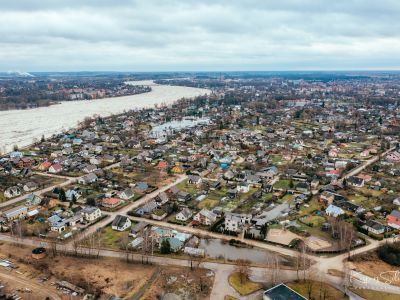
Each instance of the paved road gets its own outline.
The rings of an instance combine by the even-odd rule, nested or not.
[[[165,191],[169,189],[173,186],[187,179],[187,174],[183,174],[178,176],[178,178],[169,184],[151,193],[144,195],[142,198],[123,207],[119,210],[114,212],[102,212],[108,216],[101,221],[91,226],[82,232],[81,239],[86,237],[109,224],[111,222],[112,222],[117,215],[127,215],[128,212],[139,207],[143,205],[152,199],[160,193]],[[69,242],[73,244],[73,241]],[[146,220],[148,219],[143,219]]]
[[[47,192],[51,191],[56,187],[63,187],[73,183],[74,182],[79,178],[68,178],[67,180],[59,184],[56,184],[40,190],[32,192],[36,195],[39,196]],[[1,208],[15,204],[25,199],[30,194],[25,194],[20,196],[4,202],[0,203],[0,208]],[[58,175],[57,178],[59,178]]]
[[[341,180],[342,180],[345,178],[347,178],[356,175],[372,164],[379,160],[379,158],[381,158],[385,156],[389,153],[396,149],[396,147],[393,147],[381,154],[377,155],[370,159],[366,161],[361,165],[353,169],[344,175]]]
[[[310,270],[331,284],[343,290],[343,279],[328,274],[328,270],[335,269],[341,271],[345,270],[343,261],[347,258],[347,253],[332,257],[321,257],[307,255],[314,263]],[[240,299],[245,299],[237,294],[229,285],[227,281],[227,277],[234,269],[234,265],[214,262],[203,262],[201,266],[211,270],[215,273],[216,277],[211,295],[211,299],[222,299],[227,294],[233,295]],[[161,192],[167,190],[174,185],[185,180],[187,175],[180,175],[177,180],[152,193],[146,195],[137,201],[130,204],[115,212],[107,213],[107,218],[95,224],[87,229],[83,234],[82,239],[110,223],[117,214],[125,215],[130,211],[144,204]],[[135,217],[129,217],[135,221],[143,221],[153,225],[169,228],[188,233],[206,237],[226,240],[230,240],[232,237],[196,228],[174,224],[162,221],[150,220],[145,218]],[[370,283],[368,287],[375,290],[385,290],[394,293],[400,294],[400,288],[378,281],[361,274],[353,273],[353,283],[360,286],[366,282]],[[298,251],[257,241],[240,238],[236,238],[246,244],[293,257],[297,257]],[[190,261],[183,259],[179,259],[167,257],[159,257],[155,256],[148,259],[153,263],[161,265],[189,266]],[[0,240],[19,243],[35,247],[40,246],[50,246],[45,242],[29,239],[17,239],[4,235],[0,235]],[[252,279],[256,281],[265,282],[267,268],[252,267]],[[379,159],[379,155],[365,162],[360,166],[347,173],[344,177],[354,176]],[[385,241],[371,241],[369,245],[352,251],[352,255],[362,253],[376,248]],[[125,258],[126,254],[122,252],[111,251],[107,250],[101,250],[98,255],[109,257]],[[286,270],[281,272],[282,280],[287,281],[296,279],[297,275],[295,271]],[[0,204],[0,208],[22,200],[27,196],[22,196]],[[79,179],[66,177],[66,182],[56,186],[65,186]],[[72,242],[59,247],[64,250],[72,251]],[[35,192],[39,195],[48,191],[54,188],[54,186]],[[141,261],[142,254],[132,254],[134,260]],[[120,163],[116,163],[107,167],[107,169],[117,167]],[[393,147],[381,155],[381,157],[394,150]],[[353,299],[360,298],[355,295],[351,295]],[[81,251],[88,251],[84,249]]]
[[[78,181],[78,180],[84,176],[81,176],[77,177],[67,176],[49,173],[40,172],[36,172],[32,173],[38,175],[51,177],[60,179],[64,179],[65,181],[59,184],[55,184],[46,188],[34,192],[32,193],[38,196],[39,196],[47,192],[51,191],[56,187],[62,187],[67,186]],[[0,203],[0,209],[4,207],[12,205],[21,201],[25,199],[30,193],[27,193],[15,198],[13,198],[7,201]],[[107,170],[120,166],[120,162],[118,162],[103,168],[103,170]]]
[[[239,240],[245,244],[274,252],[285,255],[291,256],[295,256],[299,253],[297,251],[284,247],[274,245],[254,240],[241,238],[239,237],[234,237],[198,228],[179,225],[166,222],[162,221],[153,220],[141,217],[136,217],[128,216],[132,220],[138,222],[142,221],[155,226],[163,227],[168,228],[202,237],[219,239],[227,241],[231,240],[233,238]],[[314,259],[316,257],[309,256],[310,259]]]

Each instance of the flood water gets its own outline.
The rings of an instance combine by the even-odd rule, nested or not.
[[[34,139],[40,139],[43,134],[46,138],[51,135],[76,126],[81,121],[86,117],[95,115],[108,116],[112,114],[122,113],[127,110],[148,107],[152,107],[156,104],[170,104],[179,99],[184,98],[191,98],[209,93],[206,89],[176,86],[157,85],[150,81],[135,81],[128,84],[150,85],[152,88],[152,92],[136,95],[101,99],[86,101],[66,101],[51,106],[25,110],[20,110],[0,111],[0,152],[6,152],[11,151],[14,145],[21,147],[26,146],[32,143]]]
[[[248,260],[254,263],[265,264],[272,260],[274,254],[267,251],[261,249],[249,248],[242,248],[229,245],[229,243],[225,243],[220,240],[214,239],[204,240],[206,239],[201,239],[199,247],[205,249],[205,254],[209,257],[217,259],[233,260],[242,259]],[[282,262],[283,258],[280,258]]]
[[[159,136],[164,134],[168,134],[169,132],[178,131],[182,129],[184,129],[194,127],[198,125],[205,124],[209,124],[211,119],[207,118],[184,118],[181,120],[176,120],[164,123],[160,125],[154,127],[151,132],[153,136]]]

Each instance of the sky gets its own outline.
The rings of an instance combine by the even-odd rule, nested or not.
[[[174,0],[13,0],[0,2],[0,71],[188,71],[303,70],[400,70],[400,1],[396,0]]]

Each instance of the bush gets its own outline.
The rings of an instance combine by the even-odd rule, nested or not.
[[[389,244],[385,244],[381,246],[377,249],[378,257],[387,263],[394,266],[400,266],[400,242],[394,242],[396,243]]]

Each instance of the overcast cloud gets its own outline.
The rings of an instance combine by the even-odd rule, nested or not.
[[[137,71],[202,70],[315,70],[338,69],[400,69],[400,1],[396,0],[223,0],[164,0],[64,0],[14,0],[0,2],[0,70],[41,71],[104,70]]]

